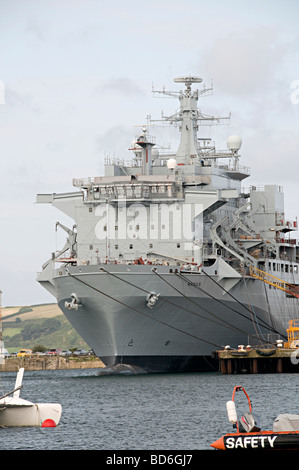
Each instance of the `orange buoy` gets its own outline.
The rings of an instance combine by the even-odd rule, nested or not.
[[[43,427],[56,427],[56,424],[54,420],[50,419],[47,419],[43,421],[42,426]]]

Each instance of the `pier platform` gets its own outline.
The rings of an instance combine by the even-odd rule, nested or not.
[[[219,369],[222,374],[237,374],[241,373],[246,374],[271,373],[299,373],[299,348],[295,349],[289,349],[276,347],[272,349],[266,348],[236,349],[228,349],[218,350],[215,354],[219,361]]]

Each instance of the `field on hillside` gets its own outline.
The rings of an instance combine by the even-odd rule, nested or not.
[[[35,346],[40,345],[48,349],[56,348],[65,349],[75,348],[89,350],[88,346],[70,324],[56,304],[44,304],[42,305],[2,307],[2,324],[4,345],[8,352],[16,352],[23,348],[34,349]]]
[[[2,317],[3,321],[7,320],[11,315],[16,315],[20,312],[22,320],[28,320],[40,318],[50,318],[54,316],[63,315],[57,304],[53,303],[54,304],[45,304],[29,306],[22,306],[2,307]]]

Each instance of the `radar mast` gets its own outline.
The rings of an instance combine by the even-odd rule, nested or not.
[[[160,93],[169,96],[178,98],[180,102],[180,111],[171,116],[165,117],[163,115],[163,122],[168,121],[172,123],[180,122],[180,127],[181,137],[179,146],[176,154],[177,164],[188,164],[200,156],[201,149],[198,143],[197,133],[198,131],[198,121],[201,121],[202,126],[216,122],[217,123],[224,119],[230,119],[230,117],[218,117],[208,116],[203,114],[198,110],[197,103],[199,96],[212,92],[212,87],[208,88],[204,87],[200,90],[197,89],[192,92],[192,84],[203,82],[202,78],[190,75],[174,78],[174,83],[185,83],[186,89],[178,92],[165,90],[159,91],[153,90],[154,93]]]

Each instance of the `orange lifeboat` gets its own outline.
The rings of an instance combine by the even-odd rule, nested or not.
[[[251,402],[247,393],[242,386],[236,386],[233,391],[232,399],[226,403],[226,407],[229,420],[236,429],[236,432],[226,434],[211,444],[212,447],[218,450],[251,450],[255,449],[264,450],[273,450],[277,449],[290,450],[299,450],[299,415],[283,414],[279,415],[274,421],[273,430],[262,431],[257,418],[252,412]],[[245,413],[238,421],[234,398],[237,391],[243,391],[248,399],[249,408],[249,412]]]

